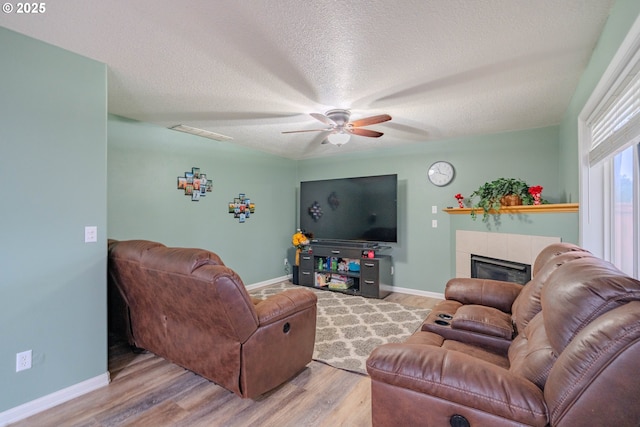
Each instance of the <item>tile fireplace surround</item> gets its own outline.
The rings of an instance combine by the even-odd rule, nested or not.
[[[471,254],[478,255],[532,265],[540,251],[550,244],[560,242],[560,237],[537,236],[503,233],[456,230],[455,246],[456,250],[456,277],[471,278]]]

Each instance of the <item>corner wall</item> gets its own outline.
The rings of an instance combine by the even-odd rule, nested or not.
[[[0,372],[0,415],[6,410],[93,378],[107,375],[106,264],[106,71],[105,65],[21,35],[0,27],[0,145],[0,201]],[[16,352],[33,351],[32,369],[16,373]],[[84,243],[84,229],[87,225],[98,226],[98,243]]]

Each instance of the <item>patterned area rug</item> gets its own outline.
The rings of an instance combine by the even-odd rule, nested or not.
[[[341,369],[366,375],[366,360],[373,349],[385,343],[402,342],[419,328],[430,310],[404,306],[396,303],[310,288],[306,288],[315,292],[318,297],[318,305],[316,337],[313,359]],[[253,297],[263,298],[286,289],[301,288],[286,282],[250,291]]]

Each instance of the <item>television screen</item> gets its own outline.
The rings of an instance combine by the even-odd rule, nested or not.
[[[361,241],[397,243],[397,174],[300,182],[300,228],[313,234],[315,240]]]

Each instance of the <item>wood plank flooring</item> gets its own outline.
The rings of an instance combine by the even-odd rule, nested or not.
[[[256,399],[243,399],[199,376],[150,353],[135,354],[122,342],[112,341],[109,347],[109,369],[112,382],[107,386],[13,424],[14,427],[30,426],[45,427],[83,427],[130,426],[143,427],[174,426],[285,427],[327,427],[344,426],[355,427],[371,425],[370,379],[366,376],[344,371],[313,361],[298,375],[278,388]],[[431,308],[439,300],[411,295],[392,293],[385,300],[422,308]]]

